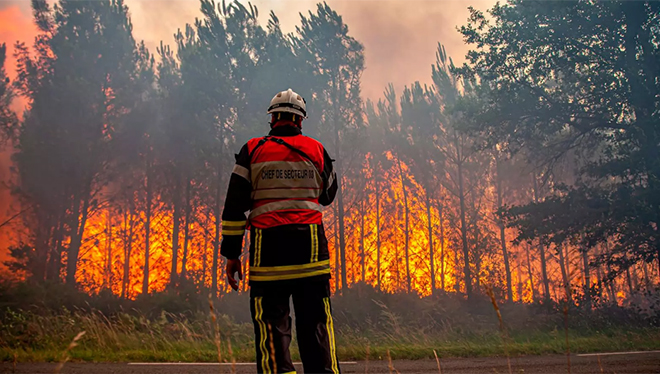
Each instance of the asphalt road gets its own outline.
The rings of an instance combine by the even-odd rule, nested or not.
[[[636,373],[660,374],[660,352],[638,354],[587,356],[571,355],[571,373],[615,373],[619,374]],[[118,364],[92,363],[67,363],[59,373],[78,374],[205,374],[232,373],[231,366],[213,364],[187,365],[175,364],[139,365],[123,363]],[[507,358],[448,358],[440,360],[442,374],[461,373],[509,373]],[[510,360],[512,373],[538,374],[559,373],[568,373],[567,356],[557,355],[555,356],[535,356],[515,357]],[[405,374],[438,373],[438,368],[435,360],[395,360],[393,364],[394,372]],[[43,363],[23,364],[1,363],[0,373],[35,374],[53,374],[57,365]],[[388,362],[384,360],[366,362],[348,363],[341,366],[342,373],[380,373],[389,374]],[[255,369],[254,365],[238,365],[235,370],[236,374],[254,373]],[[301,365],[296,365],[300,373],[302,373]]]

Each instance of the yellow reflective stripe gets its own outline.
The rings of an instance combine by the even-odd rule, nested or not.
[[[318,240],[317,225],[313,224],[310,224],[311,242],[311,262],[317,262],[318,260]]]
[[[266,213],[273,211],[282,210],[315,210],[321,212],[322,210],[321,206],[317,203],[309,201],[299,200],[285,200],[269,203],[258,207],[250,212],[249,219],[252,219],[257,216]]]
[[[314,235],[313,224],[310,224],[311,246],[311,257],[310,262],[314,262]]]
[[[242,166],[235,164],[232,172],[237,175],[244,178],[245,179],[249,182],[250,182],[250,170]]]
[[[243,235],[245,231],[244,229],[242,230],[235,230],[223,229],[222,232],[223,235]]]
[[[257,200],[262,199],[275,199],[279,198],[283,199],[292,198],[318,198],[320,195],[320,189],[312,189],[302,188],[298,189],[288,188],[277,188],[275,189],[254,190],[252,194],[252,198]]]
[[[257,322],[259,330],[259,346],[262,356],[261,361],[263,373],[269,373],[270,371],[268,364],[269,353],[266,347],[266,342],[267,336],[266,327],[263,318],[262,297],[255,297],[255,319]]]
[[[330,352],[332,364],[332,370],[334,374],[339,374],[337,359],[336,354],[335,338],[333,321],[331,313],[329,298],[325,296],[324,300],[326,315],[326,327],[328,335]]]
[[[257,228],[255,228],[255,246],[254,263],[254,267],[258,267],[261,261],[261,242],[262,230]],[[253,267],[250,268],[253,269]]]
[[[314,225],[314,241],[315,253],[315,257],[314,261],[318,262],[319,258],[319,254],[318,235],[318,225]]]
[[[302,270],[330,265],[330,259],[319,262],[294,265],[279,266],[263,267],[259,267],[256,265],[250,268],[250,272],[281,272],[295,270]]]
[[[226,221],[222,220],[222,235],[243,235],[246,227],[247,221]]]
[[[280,373],[283,374],[296,374],[296,371],[289,371],[291,372]]]
[[[278,275],[262,275],[250,273],[250,279],[254,281],[266,281],[285,280],[303,278],[309,277],[326,274],[330,274],[331,270],[332,269],[328,268],[324,269],[311,272],[298,273]]]

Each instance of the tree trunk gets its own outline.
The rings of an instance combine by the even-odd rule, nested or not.
[[[103,289],[110,289],[111,276],[112,268],[112,235],[111,216],[109,208],[106,215],[106,248],[105,265],[104,274]]]
[[[607,282],[608,290],[610,298],[610,301],[614,303],[614,304],[618,304],[614,280],[612,276],[612,271],[611,266],[609,262],[606,262],[607,274],[608,281]],[[609,246],[607,242],[607,241],[602,245],[604,245],[606,253],[609,253]]]
[[[457,294],[461,292],[460,285],[461,274],[461,270],[459,266],[459,255],[460,251],[455,248],[453,251],[454,255],[454,279],[455,283],[454,286],[454,290]]]
[[[89,205],[89,194],[86,190],[84,194],[84,198],[82,202],[82,209],[80,212],[80,199],[75,200],[73,212],[76,215],[75,220],[76,225],[72,225],[75,229],[69,248],[67,259],[67,268],[66,283],[70,286],[76,286],[76,275],[79,253],[82,242],[82,238],[88,215]],[[79,215],[80,219],[78,220]]]
[[[462,245],[464,260],[464,278],[466,294],[469,301],[472,297],[472,287],[471,272],[469,258],[469,251],[467,239],[466,209],[465,202],[465,198],[463,180],[463,175],[462,164],[460,161],[457,166],[458,172],[459,196],[461,223],[461,231]]]
[[[540,239],[538,245],[540,257],[541,267],[542,281],[544,289],[544,299],[546,303],[549,303],[551,299],[549,288],[549,282],[547,274],[547,266],[546,262],[545,249]],[[539,193],[537,183],[536,175],[533,175],[533,184],[534,202],[537,203],[539,202]]]
[[[204,239],[203,256],[202,271],[201,286],[202,288],[206,287],[206,276],[208,269],[208,251],[209,233],[209,229],[211,220],[209,216],[211,215],[211,211],[207,211],[207,213],[205,216],[205,226],[204,224],[205,230]]]
[[[436,289],[435,268],[435,263],[433,236],[433,232],[431,210],[431,204],[429,195],[429,191],[430,190],[426,189],[426,205],[428,229],[429,244],[430,266],[431,292],[433,295]]]
[[[518,301],[521,302],[523,301],[523,292],[522,271],[522,266],[520,262],[520,259],[518,257],[517,264],[517,291]]]
[[[546,303],[550,303],[551,299],[549,288],[549,282],[547,274],[547,267],[545,253],[545,248],[541,242],[539,241],[538,247],[540,255],[541,269],[542,277],[542,281],[544,289],[544,299]]]
[[[497,222],[500,232],[500,244],[503,255],[503,259],[505,267],[507,290],[507,298],[509,301],[513,301],[512,286],[512,279],[510,265],[509,255],[506,244],[505,226],[503,220],[498,217]],[[500,159],[496,157],[496,184],[497,206],[498,210],[503,208],[503,197],[501,171]]]
[[[122,298],[128,298],[128,287],[130,279],[130,261],[132,250],[133,241],[134,233],[134,214],[132,210],[129,215],[130,219],[128,227],[128,233],[125,241],[124,256],[124,266],[122,286]]]
[[[364,202],[364,198],[360,202],[360,241],[361,263],[361,279],[363,283],[366,281],[366,256],[364,242],[364,217],[365,213]]]
[[[146,174],[146,199],[145,203],[146,207],[144,228],[145,232],[145,241],[144,256],[145,256],[143,272],[142,294],[146,296],[149,292],[149,273],[150,252],[151,214],[152,196],[151,165],[150,158],[151,150],[147,151]]]
[[[341,187],[343,178],[337,173],[338,182],[338,186],[339,186],[337,195],[338,199],[337,209],[338,211],[338,217],[339,253],[341,258],[340,265],[342,287],[348,287],[347,278],[345,242],[344,210],[343,195],[343,188]]]
[[[610,301],[615,304],[619,303],[618,302],[615,288],[614,281],[612,280],[608,280],[607,285]]]
[[[441,278],[441,287],[442,291],[445,291],[445,249],[444,226],[444,215],[442,201],[438,206],[439,217],[440,233],[440,256]]]
[[[221,199],[221,184],[220,171],[221,167],[218,167],[218,177],[215,198],[215,202],[213,211],[214,217],[214,227],[215,231],[214,233],[213,248],[211,274],[211,291],[214,297],[216,297],[218,293],[218,281],[219,259],[220,246],[221,236],[220,237],[221,229],[221,212],[222,208]]]
[[[124,210],[123,219],[123,230],[121,230],[122,234],[123,250],[123,272],[121,286],[122,284],[120,298],[124,299],[126,297],[127,281],[127,274],[128,276],[127,266],[129,263],[127,256],[128,229],[128,221],[127,217],[128,213],[127,210]]]
[[[503,255],[503,260],[505,265],[507,288],[507,297],[509,301],[513,301],[512,284],[512,278],[510,265],[509,254],[506,245],[505,228],[503,224],[500,224],[500,235],[501,247]]]
[[[475,230],[474,243],[475,253],[474,257],[475,267],[475,282],[477,290],[481,288],[480,277],[482,260],[481,262],[480,240],[480,236],[481,232],[476,224],[476,220],[475,219],[474,232]]]
[[[338,162],[335,166],[335,170],[337,177],[338,190],[337,191],[337,207],[338,215],[337,215],[339,231],[339,252],[341,259],[340,267],[342,288],[348,286],[347,280],[345,232],[343,190],[343,177],[342,172],[343,158],[339,156],[342,154],[340,144],[340,130],[339,125],[341,121],[340,116],[340,112],[339,97],[340,91],[338,86],[340,77],[338,71],[332,75],[333,101],[333,108],[334,112],[333,116],[335,141],[335,154],[338,158]]]
[[[187,271],[188,249],[190,240],[189,239],[190,219],[192,207],[191,206],[191,182],[189,179],[186,183],[185,198],[185,214],[184,221],[185,219],[184,234],[184,244],[182,261],[181,280],[184,283],[187,279]]]
[[[49,218],[48,220],[38,220],[39,223],[36,229],[36,233],[34,241],[35,251],[35,262],[34,266],[31,270],[31,279],[36,283],[40,283],[47,279],[52,279],[51,268],[52,264],[56,257],[56,250],[58,246],[59,239],[55,236],[59,225],[57,222],[54,226]]]
[[[336,205],[334,206],[335,218],[333,224],[334,228],[333,233],[334,243],[335,265],[335,291],[339,292],[343,286],[341,282],[341,268],[339,244],[338,213],[338,209]]]
[[[381,291],[381,241],[380,210],[380,192],[379,187],[378,180],[375,181],[376,205],[376,256],[377,278],[377,289]]]
[[[648,267],[646,262],[642,262],[641,266],[642,268],[644,281],[645,287],[650,287],[650,280]]]
[[[173,203],[174,207],[173,218],[172,245],[171,270],[169,284],[170,287],[174,287],[178,286],[178,263],[179,241],[179,235],[181,220],[181,210],[180,187],[177,179],[174,192]]]
[[[530,267],[532,266],[530,252],[530,245],[527,244],[525,245],[526,251],[528,274],[528,276],[532,293],[532,300],[535,301],[538,299],[537,291],[534,284],[532,268]]]
[[[629,266],[627,266],[625,273],[627,286],[628,286],[629,296],[628,294],[629,298],[634,292],[633,284],[632,283],[632,279]]]
[[[63,251],[62,244],[62,239],[64,222],[63,213],[57,220],[54,231],[52,249],[48,261],[47,269],[44,269],[46,279],[59,283],[62,280],[60,279],[62,264],[62,255]],[[48,238],[39,238],[46,231],[40,228],[36,242],[48,244]],[[42,273],[38,272],[35,276],[40,280],[44,280]]]
[[[567,280],[569,287],[571,286],[572,282],[571,270],[570,255],[571,255],[569,246],[564,246],[565,250],[565,264],[567,275]]]
[[[400,173],[400,177],[401,181],[404,204],[404,230],[405,245],[404,249],[406,268],[406,288],[407,292],[411,292],[410,266],[409,265],[409,211],[406,184],[405,186],[403,171],[401,165],[400,159],[401,158],[397,157],[397,161]]]
[[[588,251],[589,250],[585,249],[581,251],[582,253],[583,266],[584,278],[584,290],[587,309],[591,309],[592,304],[591,287],[591,282],[589,264]]]
[[[395,269],[397,277],[397,290],[401,290],[401,274],[400,265],[399,250],[398,231],[400,215],[399,210],[397,205],[395,204],[394,208],[395,210],[394,233],[394,247]]]
[[[599,261],[596,268],[597,281],[598,289],[598,296],[600,300],[602,300],[604,284],[604,276],[603,272],[602,263]],[[600,258],[600,251],[598,247],[596,247],[596,256]]]
[[[225,128],[224,123],[220,126],[219,133],[220,131],[219,137],[222,141],[220,142],[219,155],[216,166],[216,180],[217,184],[215,193],[214,212],[214,225],[215,229],[213,245],[212,265],[211,276],[211,291],[214,297],[216,297],[218,293],[218,275],[220,255],[221,225],[222,197],[223,165],[222,160],[224,156],[224,132]],[[244,238],[244,242],[248,242]]]
[[[559,263],[565,292],[566,300],[569,305],[573,303],[572,299],[572,295],[570,287],[570,283],[568,277],[564,255],[563,245],[558,246]]]

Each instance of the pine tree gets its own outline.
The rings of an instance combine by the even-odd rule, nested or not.
[[[121,0],[105,1],[73,1],[63,0],[51,7],[46,1],[34,0],[33,7],[40,33],[35,44],[36,57],[31,57],[26,46],[18,44],[18,67],[20,92],[31,100],[29,110],[19,130],[17,151],[14,158],[19,170],[19,192],[24,201],[38,207],[34,217],[36,250],[41,259],[53,258],[54,271],[58,272],[60,249],[66,241],[66,280],[69,285],[75,285],[79,252],[87,219],[90,213],[98,207],[98,199],[109,182],[107,168],[113,157],[109,149],[122,116],[129,109],[132,98],[130,81],[135,68],[136,47],[132,35],[132,28],[126,8]],[[39,278],[44,278],[46,271],[44,263],[36,270]],[[51,274],[54,279],[60,274]]]

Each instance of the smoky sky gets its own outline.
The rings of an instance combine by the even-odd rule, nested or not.
[[[438,42],[443,43],[448,53],[456,63],[462,63],[468,48],[455,28],[466,23],[469,5],[484,10],[493,5],[493,0],[328,0],[328,4],[342,16],[349,29],[349,33],[365,46],[365,69],[362,79],[363,97],[375,100],[381,97],[385,86],[391,82],[399,93],[406,86],[416,81],[430,83],[431,66],[434,62]],[[144,41],[154,53],[161,40],[168,44],[173,44],[173,34],[200,15],[198,0],[126,0],[132,17],[135,39]],[[31,18],[30,0],[0,0],[0,41],[12,45],[16,40],[31,41],[35,31]],[[292,32],[299,23],[301,13],[307,15],[310,10],[314,11],[318,2],[313,0],[253,0],[252,4],[257,5],[260,19],[264,25],[272,9],[278,17],[285,32]],[[13,70],[12,61],[8,62],[8,70]],[[264,93],[267,98],[273,93]]]
[[[414,82],[430,83],[431,66],[434,62],[438,42],[443,43],[448,53],[456,63],[462,63],[468,48],[455,28],[466,23],[469,13],[467,8],[471,5],[478,9],[484,10],[494,4],[494,0],[334,0],[328,0],[328,5],[339,13],[349,28],[349,33],[364,45],[366,68],[362,78],[362,91],[365,98],[376,100],[381,97],[385,86],[390,82],[394,84],[397,91]],[[136,39],[143,39],[153,49],[162,40],[169,41],[176,30],[191,22],[200,14],[198,2],[194,0],[170,0],[166,1],[144,0],[126,0],[132,14]],[[257,6],[261,20],[264,25],[272,9],[278,17],[285,32],[292,32],[299,23],[300,13],[307,15],[310,10],[314,11],[318,2],[313,0],[256,0],[251,3]]]

